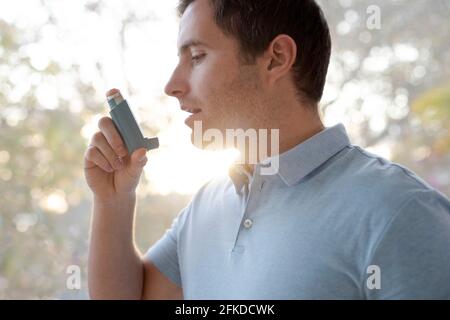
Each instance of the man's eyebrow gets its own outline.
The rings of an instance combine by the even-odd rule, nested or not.
[[[189,40],[184,43],[180,48],[178,52],[178,56],[180,56],[180,54],[182,54],[191,47],[198,46],[202,46],[209,47],[206,43],[202,42],[203,41],[192,39],[194,40]]]

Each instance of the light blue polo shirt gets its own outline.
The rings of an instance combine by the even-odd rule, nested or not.
[[[351,144],[343,125],[340,124],[322,131],[279,156],[279,172],[274,175],[260,175],[262,164],[256,165],[254,175],[239,170],[240,166],[234,166],[227,177],[209,181],[193,197],[190,203],[180,212],[162,238],[148,250],[145,259],[150,259],[162,273],[182,288],[185,299],[410,299],[425,298],[450,299],[450,202],[445,196],[432,188],[406,168],[369,153]]]

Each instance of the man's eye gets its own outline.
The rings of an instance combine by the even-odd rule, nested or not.
[[[193,56],[191,59],[191,60],[193,63],[197,63],[204,58],[206,54],[199,54],[201,55]]]

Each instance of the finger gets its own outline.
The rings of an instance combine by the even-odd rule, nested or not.
[[[89,169],[93,168],[97,166],[106,171],[110,173],[114,171],[114,170],[106,159],[102,154],[98,148],[92,145],[90,145],[86,151],[84,159],[84,167],[85,169]]]
[[[122,160],[114,151],[107,140],[106,139],[103,133],[104,132],[98,132],[96,133],[95,133],[92,139],[92,145],[96,146],[112,167],[118,170],[123,169],[124,165]]]
[[[140,148],[140,149],[135,150],[132,154],[130,158],[131,163],[129,167],[127,167],[128,173],[133,177],[138,177],[141,173],[144,166],[145,166],[147,162],[146,151],[148,151],[144,148]]]
[[[117,155],[121,157],[127,156],[128,152],[122,139],[113,122],[111,118],[107,117],[103,117],[98,121],[98,126],[104,135],[109,144]]]

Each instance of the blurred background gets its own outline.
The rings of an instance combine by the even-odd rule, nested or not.
[[[176,0],[152,1],[116,1],[1,0],[0,5],[0,299],[88,299],[86,270],[91,208],[91,195],[83,176],[83,156],[91,135],[96,132],[98,119],[109,114],[104,93],[111,87],[119,87],[131,106],[145,136],[158,135],[162,147],[148,154],[149,161],[139,186],[136,225],[136,242],[143,253],[161,236],[174,217],[203,183],[217,175],[224,175],[236,155],[232,150],[216,152],[199,151],[190,144],[190,129],[184,125],[185,113],[179,110],[178,101],[164,95],[163,89],[177,62],[178,19],[175,12]],[[400,0],[393,1],[321,0],[321,4],[332,30],[333,52],[322,108],[324,122],[328,127],[340,122],[346,126],[353,143],[410,168],[445,195],[450,195],[450,1]],[[79,268],[80,284],[75,286],[69,281],[74,267]]]

